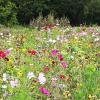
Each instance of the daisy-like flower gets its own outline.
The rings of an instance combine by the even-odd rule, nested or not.
[[[11,87],[13,88],[18,86],[19,84],[19,83],[18,79],[14,79],[16,80],[11,80],[10,83]]]
[[[17,72],[17,76],[20,77],[24,76],[23,75],[23,72],[21,70]]]
[[[38,89],[44,94],[48,96],[50,96],[50,92],[46,89],[42,87]]]
[[[35,77],[34,73],[33,72],[29,72],[27,75],[27,79],[28,77],[30,79]]]
[[[41,84],[45,84],[46,83],[46,79],[44,73],[40,72],[42,73],[39,73],[38,79],[40,83]]]

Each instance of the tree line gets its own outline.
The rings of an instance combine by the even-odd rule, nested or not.
[[[42,13],[45,18],[50,12],[54,14],[55,18],[60,18],[64,16],[66,16],[69,20],[72,25],[89,24],[100,24],[100,0],[0,0],[0,24],[8,25],[13,24],[20,24],[24,25],[29,24],[30,20],[32,19],[36,19],[39,15],[39,13]]]

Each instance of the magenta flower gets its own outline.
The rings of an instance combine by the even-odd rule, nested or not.
[[[63,56],[60,54],[59,56],[58,54],[58,58],[61,62],[63,60]]]
[[[53,50],[52,52],[52,56],[56,56],[58,52],[58,50]]]
[[[68,63],[64,61],[61,62],[63,68],[67,68],[68,67]]]
[[[42,87],[38,89],[44,94],[48,96],[50,96],[50,92],[44,88]]]

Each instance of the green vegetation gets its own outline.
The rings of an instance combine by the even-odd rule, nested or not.
[[[0,28],[0,63],[0,96],[1,100],[55,100],[53,99],[60,100],[99,100],[100,98],[100,72],[99,59],[100,55],[99,50],[99,44],[100,38],[99,40],[98,36],[100,32],[100,28],[98,27],[69,27],[49,26],[45,28],[46,27],[42,27],[38,30],[37,27],[31,28],[24,27],[18,26],[19,27],[6,28],[8,27]]]

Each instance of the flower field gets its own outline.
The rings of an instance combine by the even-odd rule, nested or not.
[[[99,60],[100,56],[100,27],[88,27],[82,26],[84,27],[69,27],[49,26],[43,27],[40,29],[34,28],[30,28],[18,26],[19,27],[7,28],[0,28],[0,100],[100,100],[100,64]]]

